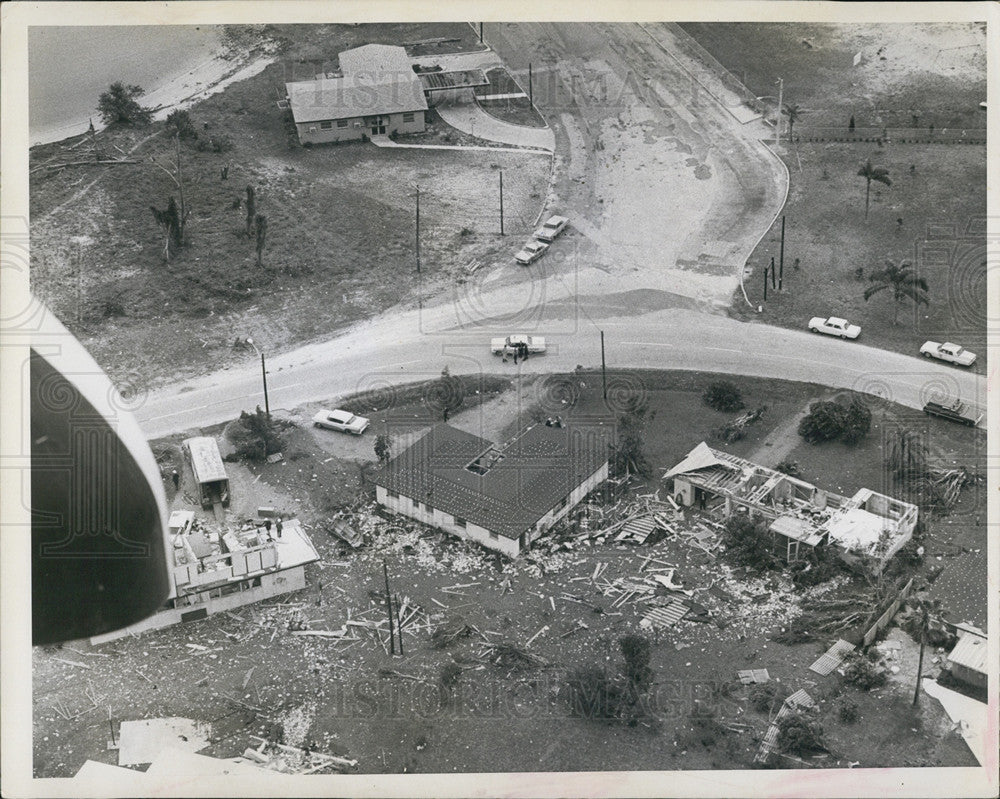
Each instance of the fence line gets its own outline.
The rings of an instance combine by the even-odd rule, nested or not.
[[[840,126],[802,126],[795,127],[793,138],[796,142],[829,141],[891,143],[950,144],[960,143],[973,144],[986,144],[986,128],[968,129],[946,128],[932,131],[928,128],[900,127],[857,127],[853,130]]]
[[[914,579],[911,577],[895,599],[864,634],[862,641],[862,648],[868,647],[874,640],[879,631],[888,624],[895,615],[903,601],[906,599],[913,585]]]

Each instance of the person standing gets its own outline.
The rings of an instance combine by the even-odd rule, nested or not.
[[[172,471],[171,477],[175,491],[179,490],[180,476],[178,471],[175,467]]]
[[[282,537],[282,533],[283,527],[282,520],[280,517],[276,520],[275,529],[276,527],[277,536],[279,539]]]

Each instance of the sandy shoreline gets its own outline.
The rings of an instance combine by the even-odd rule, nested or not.
[[[141,101],[144,106],[154,109],[153,120],[162,121],[172,110],[187,108],[199,101],[223,90],[231,84],[257,75],[276,59],[275,53],[264,51],[228,59],[216,54],[192,69],[171,78],[155,89],[142,96]],[[96,108],[92,116],[56,127],[51,127],[32,137],[31,147],[62,141],[86,133],[92,120],[96,130],[102,130],[107,126],[100,122]]]

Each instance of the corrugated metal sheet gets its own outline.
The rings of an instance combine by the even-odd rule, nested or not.
[[[834,669],[838,667],[848,653],[854,650],[855,646],[841,639],[833,645],[808,668],[813,671],[823,676],[830,674]]]
[[[960,639],[948,657],[949,662],[983,674],[987,673],[987,639],[967,631]]]
[[[770,681],[769,673],[767,669],[751,669],[749,670],[739,670],[737,673],[738,677],[743,684],[766,683]]]
[[[655,607],[648,612],[640,622],[640,626],[648,628],[653,627],[666,627],[671,626],[681,619],[689,612],[689,606],[679,600],[675,600],[665,607]]]
[[[215,439],[210,437],[194,437],[183,441],[188,450],[192,467],[196,480],[200,483],[220,481],[227,479],[225,468]]]
[[[800,689],[785,699],[785,704],[792,709],[809,709],[815,706],[814,701],[805,689]]]

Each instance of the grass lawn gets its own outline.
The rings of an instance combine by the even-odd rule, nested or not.
[[[323,532],[325,519],[359,495],[360,463],[374,460],[369,435],[356,439],[302,427],[290,433],[284,464],[232,465],[234,515],[264,503],[295,512],[307,526],[322,560],[308,569],[306,590],[249,608],[111,643],[94,651],[79,641],[72,656],[47,647],[33,652],[35,776],[71,776],[87,758],[115,762],[86,711],[68,721],[52,707],[61,699],[72,713],[86,709],[59,657],[87,661],[89,682],[117,720],[177,716],[213,722],[213,743],[203,754],[231,758],[272,722],[284,722],[286,737],[298,730],[317,750],[359,759],[360,773],[703,769],[747,768],[767,725],[767,715],[752,709],[734,675],[737,668],[766,668],[786,693],[804,686],[818,703],[830,753],[814,766],[969,765],[969,756],[958,737],[942,728],[943,711],[928,699],[914,715],[901,688],[859,696],[834,674],[822,679],[806,670],[828,641],[783,646],[769,639],[793,610],[788,603],[758,601],[779,588],[777,579],[749,581],[727,577],[721,560],[671,540],[645,546],[579,544],[571,551],[540,555],[544,571],[529,556],[508,564],[484,550],[418,527],[416,536],[401,531],[413,526],[398,518],[356,552]],[[678,580],[702,590],[719,583],[739,594],[721,602],[699,592],[696,602],[712,603],[712,624],[686,620],[652,637],[649,714],[634,727],[573,715],[562,693],[568,674],[584,666],[620,670],[618,639],[639,631],[642,604],[615,606],[589,578],[601,563],[608,579],[637,578],[648,555],[678,565]],[[606,406],[597,373],[537,378],[522,388],[522,400],[506,404],[510,431],[521,427],[536,409],[578,422],[610,420],[627,396],[644,395],[652,417],[647,426],[647,453],[656,470],[674,463],[729,416],[706,408],[700,392],[718,376],[692,373],[612,372]],[[339,643],[290,634],[287,621],[302,617],[313,630],[338,630],[348,618],[380,619],[383,559],[394,591],[429,614],[429,622],[410,625],[404,657],[390,657],[368,630],[356,630],[359,641]],[[745,440],[721,447],[747,456],[766,433],[822,388],[773,380],[737,380],[747,404],[768,403],[768,413]],[[418,385],[384,396],[355,399],[395,430],[431,424]],[[483,658],[483,638],[476,632],[441,645],[432,630],[475,627],[490,641],[521,645],[541,630],[528,650],[543,661],[520,669]],[[830,470],[817,475],[831,480],[847,462],[876,459],[877,437],[848,454],[816,447],[803,465],[822,458]],[[839,694],[846,690],[860,705],[861,721],[840,725],[832,713]],[[453,691],[441,693],[438,682],[448,663],[458,664],[462,673]],[[476,385],[491,404],[508,380],[486,376]],[[354,523],[389,525],[364,512]]]
[[[916,356],[923,340],[954,341],[979,354],[974,370],[986,370],[985,148],[975,145],[893,145],[882,148],[865,143],[800,143],[783,152],[790,171],[790,193],[785,209],[784,292],[769,290],[766,304],[763,299],[763,275],[771,259],[779,260],[781,225],[780,217],[748,260],[745,284],[751,304],[765,306],[762,315],[748,308],[739,292],[733,300],[733,315],[802,330],[812,316],[839,315],[862,327],[862,342]],[[929,282],[929,304],[915,309],[909,299],[900,304],[896,325],[891,291],[884,291],[865,303],[863,296],[871,271],[882,268],[886,260],[910,260],[917,274]],[[856,172],[868,160],[889,170],[892,187],[872,182],[870,216],[865,221],[865,182]]]
[[[521,87],[513,77],[504,68],[494,68],[485,73],[490,82],[488,86],[477,88],[476,93],[477,102],[484,111],[506,122],[531,127],[545,127],[546,123],[526,96],[494,100],[482,98],[489,95],[526,93],[526,89]]]
[[[110,157],[120,157],[119,148],[139,163],[107,167],[87,166],[34,172],[31,183],[32,237],[31,286],[69,325],[115,380],[134,375],[150,386],[174,376],[215,369],[232,358],[230,348],[236,335],[259,336],[272,351],[327,335],[352,322],[450,285],[472,259],[489,262],[508,249],[497,228],[495,204],[497,171],[505,170],[505,212],[510,229],[530,230],[546,187],[548,159],[515,153],[385,150],[361,143],[309,148],[299,147],[284,112],[276,106],[285,80],[328,54],[368,41],[407,41],[448,35],[451,26],[393,26],[368,28],[345,26],[304,27],[305,41],[288,43],[280,61],[189,110],[200,140],[226,138],[232,147],[224,152],[201,152],[184,142],[180,148],[187,208],[186,246],[167,263],[162,259],[163,238],[149,207],[163,208],[178,191],[168,174],[149,163],[151,157],[171,168],[173,148],[159,123],[142,130],[100,133],[98,145]],[[257,268],[253,240],[245,236],[246,186],[256,189],[256,211],[269,222],[262,268]],[[413,250],[413,196],[408,187],[421,187],[422,286],[417,280]],[[78,158],[57,144],[32,151],[32,166]]]
[[[919,125],[941,128],[984,128],[987,121],[977,105],[985,98],[986,31],[982,24],[895,25],[780,23],[685,23],[680,25],[756,95],[776,98],[778,77],[784,80],[783,102],[803,109],[798,125],[846,126],[852,113],[858,126],[889,127],[910,126],[916,113]],[[862,64],[853,67],[854,55],[861,52]]]

